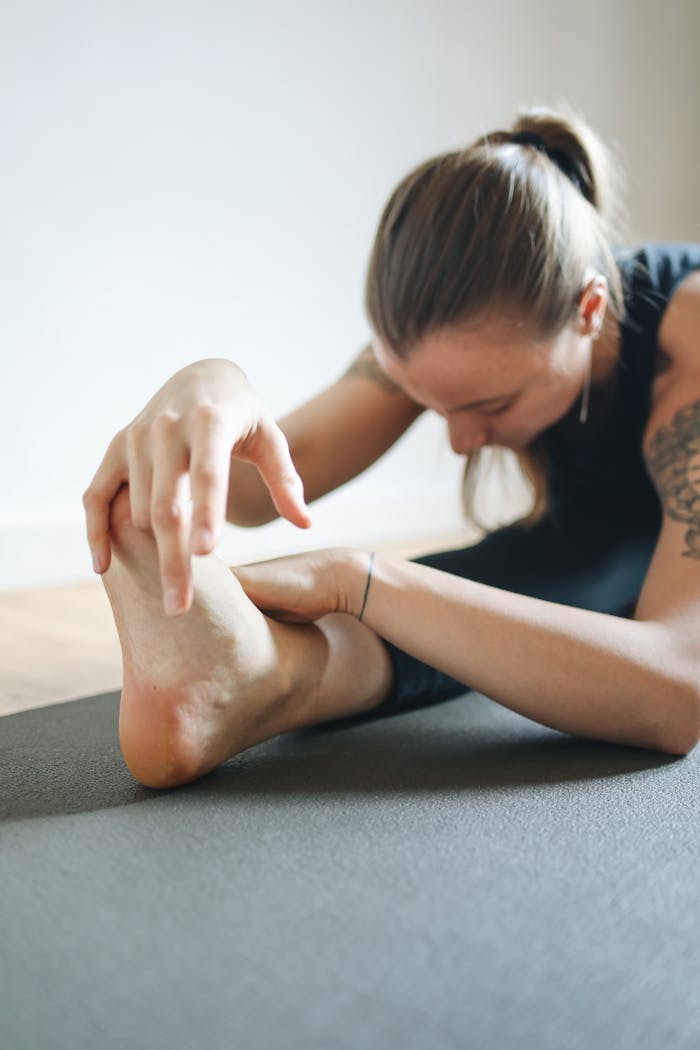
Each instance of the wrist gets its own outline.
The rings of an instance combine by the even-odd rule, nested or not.
[[[375,552],[373,551],[369,555],[368,571],[360,610],[357,617],[359,621],[362,621],[364,615],[369,594],[375,557]]]
[[[361,620],[365,614],[371,586],[375,556],[374,552],[343,548],[337,552],[338,587],[340,592],[339,603],[339,609]]]

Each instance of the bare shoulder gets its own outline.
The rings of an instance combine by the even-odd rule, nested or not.
[[[688,275],[676,289],[665,311],[659,328],[658,339],[659,345],[668,357],[671,364],[700,368],[700,271],[695,271]]]
[[[663,315],[658,333],[659,363],[651,391],[651,410],[645,440],[649,435],[650,427],[656,428],[659,418],[667,417],[690,400],[700,384],[700,272],[693,272],[679,285]]]

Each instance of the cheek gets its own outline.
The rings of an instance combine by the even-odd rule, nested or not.
[[[490,429],[497,443],[516,449],[525,447],[540,433],[551,425],[563,414],[550,405],[533,404],[505,416],[500,420],[496,418],[492,422]]]
[[[577,397],[579,392],[568,389],[559,389],[548,392],[547,396],[543,395],[535,399],[518,414],[517,428],[522,431],[529,431],[533,435],[542,431],[553,425],[560,420],[569,412]]]

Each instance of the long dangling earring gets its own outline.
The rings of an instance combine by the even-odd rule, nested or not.
[[[585,423],[588,418],[588,403],[591,392],[591,360],[593,356],[593,344],[590,345],[588,357],[588,368],[586,372],[586,381],[584,385],[584,392],[581,396],[581,410],[578,416],[578,423]]]
[[[586,376],[582,398],[582,402],[580,411],[579,422],[583,424],[587,422],[590,391],[592,364],[593,343],[598,337],[597,331],[592,335],[589,347],[588,362]]]

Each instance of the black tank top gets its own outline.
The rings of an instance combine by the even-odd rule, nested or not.
[[[652,381],[661,364],[657,339],[659,326],[666,307],[679,283],[692,271],[700,269],[700,244],[648,244],[637,249],[616,252],[616,259],[623,280],[625,313],[620,333],[620,352],[612,377],[599,386],[591,385],[587,423],[579,423],[580,397],[566,416],[541,434],[537,440],[538,447],[544,451],[549,482],[549,507],[555,520],[586,511],[630,522],[630,517],[640,524],[661,526],[661,507],[642,457],[642,438],[650,410]]]

